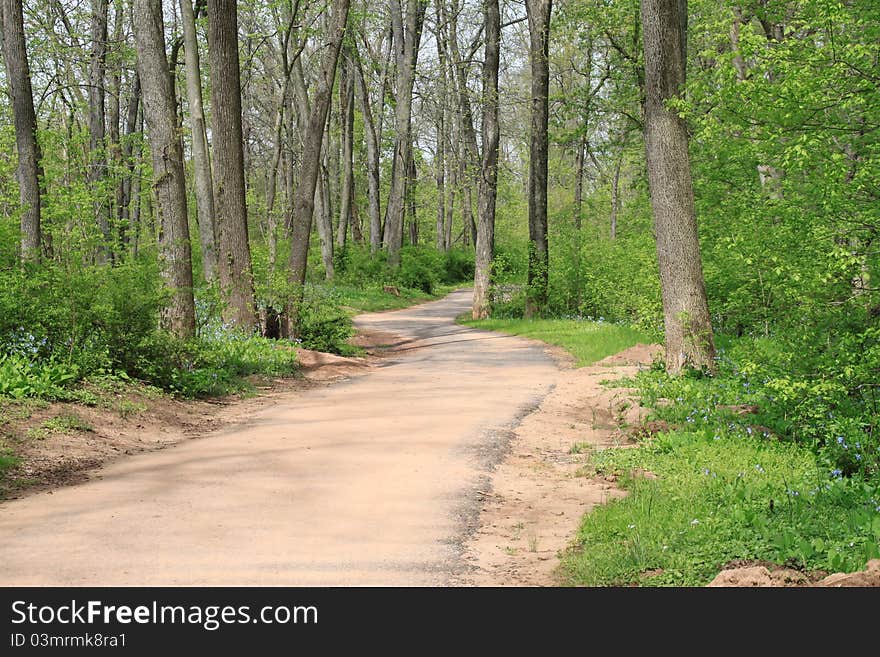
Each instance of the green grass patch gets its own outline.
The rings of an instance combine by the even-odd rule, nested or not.
[[[335,298],[340,305],[348,309],[351,313],[356,314],[363,312],[375,312],[405,308],[412,305],[438,299],[463,286],[461,285],[436,285],[432,294],[428,294],[420,290],[397,286],[400,296],[384,291],[384,286],[379,284],[371,284],[364,287],[344,284],[334,284],[327,287],[332,289]]]
[[[575,545],[564,559],[562,568],[571,583],[586,585],[624,585],[629,584],[690,586],[707,584],[725,563],[734,559],[763,559],[808,570],[849,571],[863,568],[868,559],[880,556],[880,488],[848,478],[828,478],[811,451],[798,446],[757,437],[739,430],[718,434],[707,431],[681,430],[663,434],[636,449],[608,449],[595,454],[592,461],[598,473],[615,473],[631,495],[585,515]],[[632,478],[628,474],[639,467],[654,472],[659,479]]]
[[[578,367],[590,365],[608,356],[615,354],[639,343],[651,343],[648,334],[629,326],[609,323],[559,319],[499,319],[475,320],[463,319],[460,323],[482,329],[501,332],[540,340],[563,348],[574,356]]]

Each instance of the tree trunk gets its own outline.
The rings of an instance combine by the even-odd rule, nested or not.
[[[141,94],[139,73],[135,72],[127,108],[124,131],[125,138],[122,147],[121,158],[125,171],[120,182],[117,194],[117,215],[120,231],[124,235],[123,246],[127,248],[132,242],[132,231],[136,227],[131,219],[131,204],[133,192],[133,180],[136,161],[133,151],[133,136],[138,130],[138,124],[140,112],[140,98]],[[140,152],[136,155],[139,159]]]
[[[391,0],[391,7],[397,69],[395,120],[395,138],[391,185],[387,210],[384,240],[388,253],[388,263],[392,268],[400,265],[400,249],[402,245],[405,210],[406,181],[410,163],[412,94],[422,25],[427,4],[425,0],[406,0],[406,14],[402,16],[401,0]]]
[[[610,239],[615,240],[617,236],[617,229],[618,217],[620,206],[619,182],[622,163],[619,157],[615,163],[611,189],[611,206],[610,229]]]
[[[530,39],[529,55],[532,75],[531,88],[531,124],[528,190],[529,234],[528,286],[525,313],[526,318],[545,312],[548,292],[547,186],[548,182],[548,105],[549,83],[549,26],[553,0],[526,0]]]
[[[18,169],[19,193],[22,209],[20,221],[21,237],[21,261],[37,262],[40,258],[41,244],[41,186],[42,182],[41,153],[37,138],[37,126],[23,24],[22,0],[0,0],[0,22],[2,26],[2,45],[13,112],[18,158]]]
[[[106,177],[107,171],[105,99],[105,80],[108,30],[108,0],[91,0],[91,52],[89,72],[88,117],[90,138],[89,147],[89,171],[88,180],[93,198],[93,206],[101,238],[97,251],[97,262],[104,265],[112,260],[112,239],[110,223],[110,209],[103,183]]]
[[[214,219],[215,213],[212,176],[203,105],[200,61],[194,11],[190,0],[180,0],[180,5],[184,39],[187,99],[189,107],[195,186],[196,207],[204,277],[209,283],[215,280],[217,273],[216,229]]]
[[[585,147],[584,138],[582,137],[578,139],[575,161],[575,178],[574,201],[574,221],[575,229],[579,231],[582,225],[583,186],[585,163]]]
[[[193,282],[182,147],[171,80],[169,75],[165,47],[161,0],[135,0],[133,10],[134,28],[146,120],[149,130],[154,176],[154,188],[159,212],[159,262],[164,281],[171,294],[171,301],[162,313],[162,325],[181,339],[191,337],[195,331],[195,314],[193,296]]]
[[[381,247],[382,237],[382,222],[380,202],[380,165],[378,137],[372,111],[369,93],[366,83],[360,58],[355,53],[355,70],[358,86],[358,96],[363,117],[366,143],[367,173],[370,223],[370,246],[371,254],[375,255]]]
[[[214,194],[218,255],[218,276],[225,303],[223,315],[225,320],[237,327],[249,331],[258,326],[254,302],[254,286],[249,246],[245,189],[237,13],[235,0],[209,0],[208,10],[209,14],[208,38],[212,97],[212,138],[215,157]]]
[[[438,56],[436,135],[435,158],[435,178],[437,190],[436,229],[436,247],[438,251],[445,251],[447,247],[445,240],[446,208],[445,173],[446,161],[446,127],[445,118],[447,102],[447,60],[444,21],[444,13],[441,2],[435,2],[435,40],[437,44]]]
[[[308,121],[308,129],[304,134],[302,162],[298,183],[294,193],[293,204],[291,251],[289,263],[289,281],[295,289],[288,309],[287,320],[290,335],[296,335],[298,330],[307,266],[309,242],[314,205],[315,192],[321,161],[321,151],[326,120],[331,101],[338,58],[345,32],[350,0],[334,0],[332,22]]]
[[[473,319],[484,319],[489,316],[491,275],[494,247],[495,212],[497,192],[497,168],[500,134],[498,89],[501,34],[499,0],[483,0],[485,31],[485,48],[483,68],[482,159],[479,182],[478,217],[475,257],[474,292],[472,314]]]
[[[666,368],[671,373],[680,373],[685,367],[714,371],[714,344],[703,276],[688,150],[688,136],[684,120],[666,106],[667,101],[678,95],[684,83],[686,59],[684,18],[687,10],[686,0],[641,0],[641,16],[645,56],[646,97],[645,102],[645,134],[647,165],[663,303],[666,346]]]
[[[352,209],[354,194],[354,172],[353,168],[354,148],[354,78],[350,56],[346,56],[341,69],[340,90],[340,121],[342,129],[342,181],[340,195],[340,209],[336,243],[339,250],[344,250],[349,226],[352,222]]]

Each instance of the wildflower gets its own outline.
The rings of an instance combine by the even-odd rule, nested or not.
[[[837,443],[840,445],[845,445],[845,440],[843,436],[838,436],[837,439]]]
[[[695,518],[690,523],[691,525],[695,525],[699,524],[699,520]]]
[[[747,434],[751,436],[753,432],[753,430],[751,427],[747,427],[746,430]]]
[[[765,471],[761,465],[756,463],[755,468],[759,473],[764,473]]]
[[[702,472],[703,472],[703,474],[708,476],[710,474],[710,470],[708,468],[704,468]]]
[[[633,529],[635,528],[635,524],[629,524],[628,527],[629,529]]]
[[[840,478],[842,474],[841,470],[836,468],[831,471],[831,476],[835,478]]]

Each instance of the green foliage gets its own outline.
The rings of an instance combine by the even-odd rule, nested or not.
[[[539,340],[562,347],[576,357],[578,367],[589,365],[608,356],[619,352],[647,339],[645,334],[629,326],[600,322],[572,320],[507,320],[494,318],[487,320],[462,320],[463,324],[486,330],[497,331]]]
[[[420,290],[427,294],[432,294],[434,288],[445,274],[445,263],[442,254],[433,249],[421,247],[404,246],[401,250],[401,262],[395,277],[396,282],[405,287]]]
[[[578,584],[702,585],[708,582],[726,562],[735,559],[765,559],[799,568],[851,571],[863,568],[867,560],[880,556],[880,488],[874,483],[845,479],[830,479],[818,469],[811,452],[795,445],[773,442],[738,431],[718,433],[684,428],[664,435],[635,449],[608,449],[593,456],[597,472],[617,474],[631,495],[595,510],[584,518],[576,547],[564,560],[564,571]],[[639,468],[654,472],[659,479],[633,478],[628,474]]]
[[[348,340],[354,333],[350,315],[344,310],[339,302],[339,296],[335,294],[333,288],[313,286],[307,286],[304,303],[300,311],[300,338],[302,347],[313,350],[333,353],[348,354],[353,353],[353,348],[348,345]]]

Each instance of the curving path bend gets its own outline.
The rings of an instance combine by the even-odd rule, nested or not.
[[[476,521],[490,467],[504,455],[509,430],[547,394],[557,377],[558,368],[538,343],[457,326],[453,319],[470,308],[471,290],[458,290],[444,299],[399,311],[360,315],[357,326],[400,336],[389,355],[366,374],[328,386],[291,394],[289,399],[255,414],[250,421],[164,450],[138,455],[110,464],[85,483],[0,504],[0,585],[443,585],[454,581],[464,567],[459,547]]]

